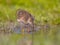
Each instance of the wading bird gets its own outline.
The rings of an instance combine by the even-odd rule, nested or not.
[[[34,17],[28,12],[24,10],[18,9],[17,12],[17,22],[19,22],[21,28],[23,28],[27,29],[27,32],[33,31],[34,29],[33,30],[34,26]],[[23,31],[24,31],[24,30],[23,29]]]

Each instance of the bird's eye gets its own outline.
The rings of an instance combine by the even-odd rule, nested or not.
[[[18,13],[21,15],[22,15],[22,12]]]

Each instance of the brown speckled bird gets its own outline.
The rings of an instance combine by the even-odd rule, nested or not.
[[[34,27],[34,17],[28,12],[24,10],[20,9],[18,9],[17,12],[17,21],[24,27],[26,27],[28,32],[33,30]],[[32,30],[30,30],[30,26],[31,28]],[[23,24],[24,24],[24,25],[23,26]]]

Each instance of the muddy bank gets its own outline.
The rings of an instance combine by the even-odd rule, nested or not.
[[[17,22],[3,22],[5,23],[0,22],[0,33],[21,33],[21,29],[22,31],[21,26],[23,25],[21,25]],[[42,30],[45,32],[49,31],[50,29],[56,27],[54,26],[58,27],[60,25],[56,26],[58,25],[52,26],[48,24],[41,25],[41,24],[38,25],[34,24],[34,31],[36,32]],[[30,33],[32,29],[33,30],[30,26],[29,30],[30,28]]]

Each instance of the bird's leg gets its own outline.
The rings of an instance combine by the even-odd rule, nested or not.
[[[22,35],[24,39],[24,34],[25,32],[23,28],[22,31]]]

